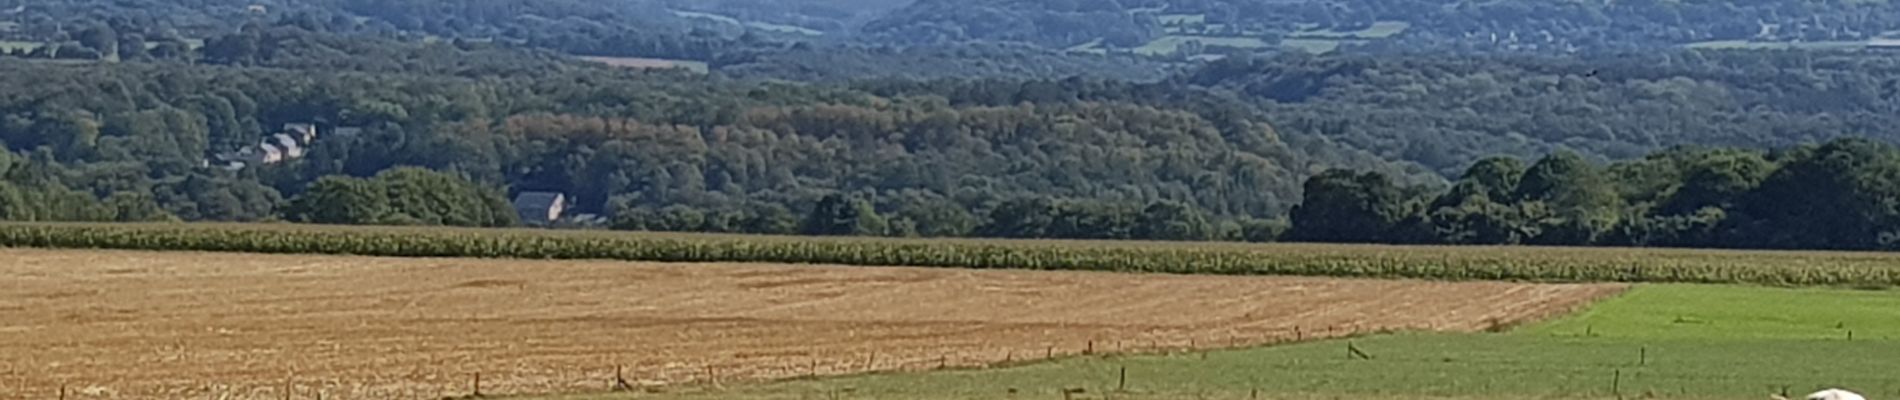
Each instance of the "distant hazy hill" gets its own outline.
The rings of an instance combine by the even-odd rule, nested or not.
[[[1047,1],[999,0],[922,0],[865,25],[865,32],[882,39],[906,43],[981,40],[1019,41],[1059,47],[1079,46],[1092,51],[1122,51],[1173,56],[1182,45],[1193,41],[1186,55],[1219,53],[1199,46],[1251,49],[1289,47],[1324,53],[1346,45],[1391,51],[1522,51],[1556,53],[1691,46],[1706,47],[1860,47],[1872,39],[1900,33],[1900,6],[1887,2],[1690,2],[1593,0],[1577,2],[1518,0],[1475,2],[1455,0],[1341,0],[1291,1],[1222,0],[1069,0]]]

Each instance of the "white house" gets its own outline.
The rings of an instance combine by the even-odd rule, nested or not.
[[[318,129],[314,124],[304,123],[293,123],[287,124],[283,127],[283,133],[291,135],[300,140],[301,143],[307,144],[316,140],[319,135]]]
[[[278,163],[284,161],[284,154],[282,150],[273,144],[267,143],[263,143],[255,146],[248,146],[240,150],[236,158],[240,161],[250,165],[261,165]]]
[[[284,125],[283,130],[263,138],[259,143],[246,146],[235,152],[217,154],[205,163],[206,168],[215,163],[226,169],[240,169],[250,166],[256,166],[280,163],[306,156],[310,147],[319,136],[319,128],[313,123],[290,123]],[[337,133],[345,136],[361,133],[361,128],[338,128]]]
[[[274,145],[284,152],[284,159],[293,159],[302,158],[305,154],[304,147],[294,138],[289,134],[275,134],[266,142]]]
[[[519,216],[523,223],[536,226],[545,226],[559,219],[565,211],[566,199],[564,194],[552,192],[521,192],[515,200],[514,205]]]

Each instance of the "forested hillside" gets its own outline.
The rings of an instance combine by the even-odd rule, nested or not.
[[[622,70],[482,44],[423,44],[365,39],[340,41],[290,25],[250,29],[214,39],[188,58],[111,63],[53,63],[31,60],[1,61],[0,138],[16,154],[7,174],[17,220],[88,219],[293,220],[333,223],[408,223],[499,224],[481,202],[411,209],[381,204],[421,204],[404,194],[372,195],[380,187],[428,187],[415,193],[480,193],[469,185],[510,193],[529,190],[560,191],[574,199],[574,212],[614,217],[625,228],[792,233],[967,235],[979,230],[1001,236],[1133,238],[1132,218],[1147,213],[1194,216],[1205,222],[1180,239],[1238,236],[1244,221],[1276,218],[1296,200],[1298,180],[1324,166],[1349,165],[1401,171],[1369,156],[1314,138],[1282,138],[1251,104],[1193,88],[1088,80],[879,81],[851,87],[749,83],[675,72]],[[212,155],[233,152],[283,125],[314,121],[323,131],[353,134],[321,136],[295,161],[230,170],[205,162]],[[829,200],[839,212],[869,209],[863,227],[816,229],[800,224]],[[416,178],[409,184],[323,180],[329,176],[372,177],[405,165],[446,172],[456,179]],[[995,212],[1058,212],[1050,218],[1071,228],[988,226]],[[1023,199],[1052,203],[1043,211],[1004,208]],[[363,204],[364,210],[311,210],[313,203],[334,207]],[[106,204],[52,198],[109,198]],[[360,200],[311,202],[311,197]]]
[[[1559,3],[1517,0],[1479,3],[1443,0],[1325,0],[1282,2],[1219,0],[813,0],[779,1],[577,0],[448,2],[437,0],[383,0],[255,1],[217,0],[40,1],[0,0],[0,51],[17,51],[41,58],[116,59],[154,53],[165,57],[250,25],[289,23],[309,31],[388,39],[460,41],[541,48],[574,55],[687,61],[710,64],[712,69],[742,77],[835,80],[856,77],[1013,77],[1058,78],[1075,75],[1126,80],[1157,79],[1170,69],[1233,56],[1268,56],[1291,52],[1369,54],[1619,54],[1697,48],[1783,48],[1847,50],[1900,45],[1900,8],[1888,2],[1759,3],[1736,4],[1606,1]]]
[[[1294,240],[1811,247],[1821,244],[1774,232],[1813,229],[1793,219],[1867,224],[1828,237],[1854,249],[1890,246],[1884,169],[1900,130],[1900,56],[1876,51],[1680,50],[1678,41],[1723,38],[1655,19],[1614,32],[1556,21],[1566,35],[1621,38],[1644,51],[1528,52],[1447,42],[1395,52],[1377,44],[1477,37],[1493,29],[1531,29],[1493,20],[1459,32],[1456,21],[1495,17],[1505,3],[1425,7],[1426,2],[1248,3],[1130,0],[941,2],[808,0],[767,4],[741,0],[689,4],[662,0],[439,2],[434,0],[262,2],[160,0],[0,2],[0,87],[0,220],[184,220],[500,226],[517,224],[506,200],[525,191],[559,192],[572,202],[562,226],[652,230],[851,235],[1274,240],[1292,219]],[[1359,41],[1363,48],[1318,55],[1170,41],[1212,30],[1297,29],[1282,39]],[[1858,3],[1791,9],[1745,4],[1732,8],[1766,22],[1795,16],[1851,37],[1884,26],[1883,17],[1845,17],[1847,10],[1881,10],[1884,4]],[[1710,20],[1701,4],[1574,3],[1580,14],[1537,10],[1524,24],[1624,13]],[[1829,206],[1782,215],[1768,210],[1796,192],[1841,193]],[[1180,45],[1168,55],[1113,50],[1148,40]],[[1856,177],[1843,188],[1788,188],[1838,173]],[[294,124],[312,124],[321,134],[276,137]],[[1189,59],[1180,48],[1226,55]],[[1442,21],[1388,19],[1436,14]]]
[[[361,47],[348,42],[371,39],[454,42],[461,46],[480,45],[537,48],[573,55],[701,62],[731,76],[762,79],[837,80],[870,77],[942,78],[953,77],[1057,78],[1083,76],[1128,80],[1158,80],[1169,67],[1143,57],[1082,55],[1018,43],[944,43],[918,46],[896,45],[879,40],[857,40],[858,27],[876,14],[902,6],[902,2],[878,0],[850,1],[843,0],[686,2],[657,0],[444,2],[432,0],[369,1],[347,0],[299,1],[213,1],[145,0],[105,3],[85,1],[27,2],[0,0],[0,54],[57,59],[177,59],[194,56],[192,47],[218,45],[215,39],[285,25],[333,36],[322,39],[331,48]],[[269,53],[274,37],[226,43],[208,53]],[[344,54],[327,54],[343,63],[359,62],[348,59]]]
[[[1256,41],[1261,44],[1242,47],[1289,45],[1321,41],[1392,52],[1509,51],[1560,53],[1639,50],[1690,45],[1733,45],[1744,42],[1856,46],[1900,29],[1900,6],[1887,2],[1826,1],[1822,2],[1716,2],[1598,1],[1558,2],[1526,0],[1475,2],[1459,0],[1324,0],[1302,1],[1204,0],[1073,0],[1051,1],[1015,0],[921,0],[864,26],[866,33],[890,40],[920,42],[979,40],[1022,41],[1062,47],[1089,44],[1111,51],[1153,51],[1141,48],[1171,36],[1212,45]]]
[[[1517,55],[1485,56],[1331,56],[1222,61],[1181,77],[1181,83],[1229,89],[1269,104],[1271,119],[1282,131],[1322,136],[1393,159],[1416,161],[1452,177],[1476,159],[1499,154],[1532,157],[1560,149],[1578,150],[1590,156],[1628,160],[1669,146],[1690,144],[1752,148],[1781,148],[1853,135],[1900,142],[1900,58],[1882,54],[1842,54],[1791,52],[1680,51],[1663,53],[1583,59]]]

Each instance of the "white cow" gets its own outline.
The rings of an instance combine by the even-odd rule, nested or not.
[[[1839,389],[1827,389],[1810,394],[1803,400],[1865,400],[1864,397],[1856,393]],[[1776,400],[1790,400],[1776,394],[1776,396],[1771,396]]]

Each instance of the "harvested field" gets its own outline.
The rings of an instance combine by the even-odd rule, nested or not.
[[[978,365],[1084,353],[1126,351],[1239,346],[1391,328],[1467,331],[1559,313],[1622,290],[1619,285],[1545,285],[1475,282],[1463,283],[938,269],[354,257],[103,251],[0,250],[0,399],[50,399],[64,385],[72,398],[185,398],[278,399],[289,384],[299,398],[352,399],[427,398],[469,394],[476,373],[486,394],[601,391],[608,388],[618,364],[631,384],[710,383],[884,370]]]
[[[676,68],[685,69],[697,73],[708,73],[709,67],[707,63],[695,61],[660,59],[655,58],[621,57],[585,56],[579,58],[584,60],[606,64],[615,67],[637,69],[669,69]]]

